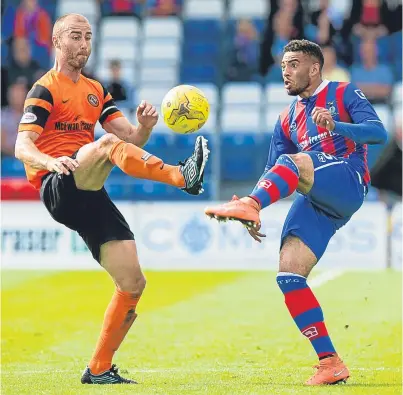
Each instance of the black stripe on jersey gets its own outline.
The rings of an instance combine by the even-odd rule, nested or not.
[[[108,100],[108,101],[104,103],[101,113],[106,109],[109,107],[113,106],[117,106],[116,105],[113,99],[112,99]]]
[[[107,89],[101,84],[102,88],[103,88],[104,98],[105,99],[108,93]]]
[[[103,112],[99,119],[100,124],[103,124],[108,116],[109,116],[119,111],[119,109],[115,106],[114,106],[110,108],[106,110],[108,111]]]
[[[52,105],[54,104],[52,95],[50,91],[45,87],[37,84],[28,92],[27,99],[35,98],[44,100],[48,102]]]
[[[45,125],[50,114],[50,112],[46,109],[42,107],[34,105],[28,105],[24,110],[24,114],[27,113],[31,113],[35,114],[37,118],[34,122],[30,122],[30,124],[35,124],[44,128]]]

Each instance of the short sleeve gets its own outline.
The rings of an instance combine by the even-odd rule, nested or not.
[[[18,131],[32,131],[41,134],[44,128],[54,104],[51,92],[44,86],[39,84],[35,84],[30,91],[29,91],[24,104],[24,111],[20,121]]]
[[[104,86],[101,87],[103,88],[104,102],[103,106],[99,119],[100,124],[102,125],[111,121],[116,118],[122,117],[124,116],[122,112],[118,109],[112,97],[112,96]]]

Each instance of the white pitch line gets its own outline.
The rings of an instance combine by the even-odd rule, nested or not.
[[[308,279],[308,285],[312,288],[317,288],[326,283],[339,277],[345,273],[345,270],[339,269],[332,269],[319,274],[311,280]]]

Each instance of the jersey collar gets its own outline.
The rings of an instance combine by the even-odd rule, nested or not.
[[[312,97],[318,94],[328,85],[330,81],[325,79],[326,80],[323,80],[321,84],[320,84],[312,95],[311,97]],[[298,101],[305,99],[298,95],[297,97]]]

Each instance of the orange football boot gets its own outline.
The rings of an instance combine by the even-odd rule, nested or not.
[[[304,384],[308,385],[328,385],[345,383],[349,377],[349,371],[347,367],[339,357],[337,354],[330,357],[325,358],[319,361],[319,365],[314,366],[317,370],[315,374]]]
[[[237,220],[244,224],[245,226],[250,227],[254,226],[256,227],[260,224],[260,220],[259,215],[260,207],[258,203],[250,197],[247,201],[240,200],[235,194],[230,202],[215,206],[205,208],[205,214],[211,218],[215,218],[219,221]]]

